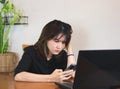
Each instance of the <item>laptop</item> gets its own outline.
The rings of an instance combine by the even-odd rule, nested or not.
[[[74,82],[65,82],[59,83],[61,82],[55,82],[55,84],[59,86],[62,89],[118,89],[118,88],[120,89],[120,50],[117,50],[112,49],[108,50],[80,50],[78,56],[76,72],[74,80]]]

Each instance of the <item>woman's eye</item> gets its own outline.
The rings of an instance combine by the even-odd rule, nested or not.
[[[60,43],[65,44],[65,41],[61,41],[57,39],[54,39],[54,42],[59,43],[57,42],[62,42]]]
[[[54,40],[55,42],[59,42],[59,40]]]

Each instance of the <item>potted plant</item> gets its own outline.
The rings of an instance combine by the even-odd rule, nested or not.
[[[12,52],[8,52],[9,43],[9,39],[11,28],[15,23],[18,19],[20,15],[20,10],[16,10],[16,9],[13,3],[10,2],[10,0],[0,0],[0,2],[2,6],[2,8],[0,10],[0,72],[10,72],[14,71],[14,70],[16,63],[17,59],[16,57],[16,53]]]

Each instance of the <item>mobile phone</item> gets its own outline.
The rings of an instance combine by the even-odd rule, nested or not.
[[[66,70],[72,70],[70,69],[75,70],[76,70],[76,66],[78,66],[76,64],[72,64],[65,69]]]

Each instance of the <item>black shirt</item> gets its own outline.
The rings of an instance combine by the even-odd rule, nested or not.
[[[60,59],[59,60],[56,56],[52,56],[52,57],[49,61],[45,58],[43,58],[39,55],[38,54],[34,47],[32,46],[28,46],[30,47],[25,48],[24,53],[22,57],[22,58],[18,64],[18,65],[15,70],[15,75],[20,72],[24,71],[38,74],[48,74],[52,73],[55,69],[62,69],[64,70],[66,68],[67,64],[67,53],[63,50],[61,55],[62,55]]]

